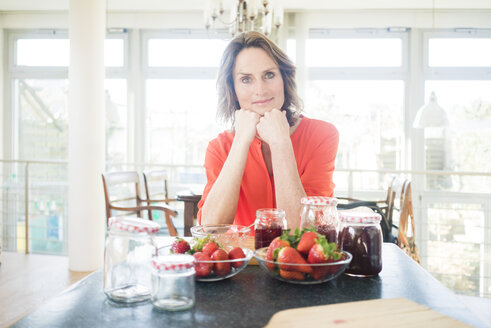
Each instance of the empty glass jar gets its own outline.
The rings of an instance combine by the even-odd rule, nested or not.
[[[190,255],[181,254],[154,256],[152,272],[152,297],[151,295],[152,304],[158,309],[172,311],[184,310],[193,307],[195,300],[195,278],[194,257]]]
[[[381,227],[380,225],[381,217],[378,213],[352,212],[340,212],[341,229],[340,230],[340,248],[345,251],[351,253],[353,257],[351,262],[345,273],[356,276],[371,276],[376,275],[382,270],[382,246],[383,240]]]
[[[156,248],[153,243],[153,237],[155,233],[159,231],[159,225],[155,222],[143,219],[131,217],[112,217],[109,221],[108,231],[105,248],[104,271],[104,292],[108,298],[112,301],[120,303],[134,303],[146,301],[150,299],[151,292],[151,270],[152,256],[156,254]]]
[[[309,229],[314,228],[319,233],[325,236],[328,242],[333,242],[337,243],[338,239],[339,223],[338,215],[336,205],[337,207],[337,199],[335,198],[319,196],[308,196],[301,199],[302,206],[301,217],[301,229]]]

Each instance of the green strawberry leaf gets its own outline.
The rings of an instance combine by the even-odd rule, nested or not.
[[[273,252],[273,261],[275,262],[279,261],[278,260],[277,261],[278,257],[279,252],[285,247],[278,247],[280,248],[276,248]]]
[[[339,260],[342,256],[338,249],[337,244],[335,243],[329,243],[324,235],[318,235],[318,238],[316,239],[316,243],[320,245],[321,245],[322,250],[326,260],[332,259],[335,260]]]

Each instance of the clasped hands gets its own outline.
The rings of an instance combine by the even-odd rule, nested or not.
[[[286,112],[278,109],[273,109],[264,113],[264,115],[261,115],[253,111],[246,109],[235,110],[235,138],[238,138],[243,141],[250,144],[256,136],[261,140],[270,145],[290,137],[290,128],[286,116]]]

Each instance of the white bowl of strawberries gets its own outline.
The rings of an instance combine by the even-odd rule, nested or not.
[[[247,248],[243,248],[236,246],[228,245],[224,245],[217,242],[209,236],[201,238],[194,238],[189,242],[180,238],[176,238],[171,246],[164,247],[159,249],[159,254],[177,253],[184,254],[190,254],[194,256],[195,260],[196,281],[217,281],[226,279],[232,277],[240,272],[247,266],[253,255],[253,251]]]
[[[341,274],[347,267],[351,261],[352,257],[350,253],[338,249],[336,243],[328,243],[325,237],[312,230],[304,230],[300,231],[297,229],[293,234],[289,234],[289,231],[285,231],[282,236],[275,238],[268,247],[261,248],[255,251],[254,256],[261,267],[266,272],[271,276],[279,280],[291,283],[302,284],[315,284],[325,282],[335,278]]]

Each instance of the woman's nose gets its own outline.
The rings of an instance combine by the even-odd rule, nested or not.
[[[266,88],[266,84],[265,83],[262,79],[258,79],[256,83],[255,84],[255,89],[254,91],[256,95],[261,95],[265,92]]]

